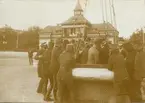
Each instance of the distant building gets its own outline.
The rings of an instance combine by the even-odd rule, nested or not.
[[[62,38],[71,39],[83,39],[88,37],[91,38],[96,38],[101,36],[105,37],[113,44],[117,43],[118,39],[117,40],[119,33],[112,25],[113,24],[108,23],[94,24],[91,23],[85,18],[83,14],[83,10],[79,2],[79,0],[74,10],[74,15],[67,20],[60,24],[61,25],[53,26],[48,26],[43,29],[39,34],[40,39],[40,43],[43,42],[49,41],[50,39],[54,39],[62,37]]]

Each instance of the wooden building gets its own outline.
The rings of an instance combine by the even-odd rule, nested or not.
[[[48,26],[43,29],[39,34],[40,39],[40,43],[43,42],[49,41],[50,39],[54,39],[62,37],[62,38],[69,39],[84,39],[88,37],[91,38],[96,38],[101,36],[106,37],[107,37],[108,41],[109,41],[113,44],[116,44],[118,40],[118,37],[119,33],[111,24],[107,22],[108,23],[93,24],[88,21],[84,16],[83,14],[83,10],[79,2],[80,1],[78,1],[76,6],[74,10],[74,15],[67,20],[56,26]]]

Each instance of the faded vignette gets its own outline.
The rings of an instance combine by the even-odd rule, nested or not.
[[[65,1],[72,1],[72,0],[43,0],[43,1],[51,1],[54,2],[55,1],[55,2],[65,2]],[[126,1],[127,2],[129,1],[130,2],[142,1],[142,0],[122,0],[122,1]],[[25,1],[40,1],[41,2],[41,0],[25,0]],[[5,2],[5,0],[0,0],[0,3],[2,3]],[[29,102],[29,103],[39,103],[39,102]],[[142,102],[132,102],[132,103],[142,103]],[[24,1],[24,0],[16,0],[16,1]],[[1,103],[8,103],[8,102],[1,102]],[[15,103],[15,102],[9,102],[9,103]],[[23,103],[23,102],[17,102],[17,103]],[[54,9],[59,9],[59,8],[54,8]],[[121,1],[121,0],[118,0],[118,1]],[[89,93],[88,93],[88,96],[89,96]],[[72,6],[74,6],[73,4]],[[77,1],[77,0],[74,1]],[[67,15],[67,14],[64,14]],[[80,0],[81,1],[81,0]],[[117,1],[117,0],[116,0]],[[72,11],[71,12],[72,12]],[[61,15],[60,16],[61,16]],[[55,19],[55,18],[54,18]],[[103,91],[103,90],[102,91]],[[35,92],[35,91],[34,91]]]

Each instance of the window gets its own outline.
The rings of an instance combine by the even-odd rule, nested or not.
[[[81,15],[81,11],[77,11],[76,10],[75,15]]]

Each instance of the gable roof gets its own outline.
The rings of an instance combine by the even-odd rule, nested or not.
[[[108,22],[109,23],[104,23],[96,24],[92,24],[92,29],[95,28],[99,30],[113,30],[118,32],[116,28],[114,27],[113,26],[113,25]]]
[[[82,15],[76,15],[69,18],[69,19],[62,23],[62,25],[68,25],[81,24],[92,24]]]
[[[53,31],[55,28],[55,26],[49,26],[45,27],[42,31],[43,32],[53,32]]]
[[[61,31],[62,29],[62,27],[60,26],[48,26],[44,28],[41,32],[42,33],[43,31],[43,33],[47,32],[48,33],[59,34],[61,34],[56,31]]]

